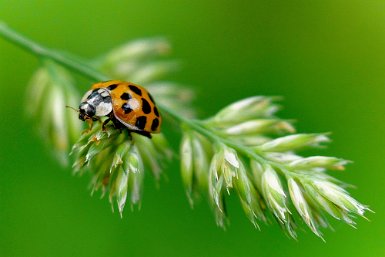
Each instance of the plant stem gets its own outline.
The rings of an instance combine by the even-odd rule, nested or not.
[[[75,60],[58,52],[54,50],[49,49],[29,39],[10,28],[3,22],[0,22],[0,36],[14,44],[36,55],[41,58],[51,59],[60,64],[72,70],[89,78],[93,80],[99,81],[103,81],[108,80],[108,77],[102,74],[88,65],[79,61],[80,60]]]
[[[29,39],[10,28],[4,23],[0,21],[0,35],[5,39],[43,59],[50,59],[78,73],[96,81],[105,81],[109,79],[108,77],[93,68],[87,63],[80,60],[80,58],[72,58],[69,56],[43,46]],[[165,106],[159,104],[160,108],[175,120],[182,124],[184,124],[200,133],[208,138],[213,142],[221,142],[233,148],[244,155],[250,158],[265,164],[269,164],[274,167],[279,169],[282,173],[287,173],[286,168],[281,164],[267,159],[253,150],[246,147],[231,140],[226,139],[219,136],[214,133],[209,129],[199,120],[188,119],[183,117],[179,114],[170,109]]]
[[[260,162],[272,164],[272,166],[277,166],[277,164],[270,161],[266,159],[252,150],[231,140],[226,139],[215,134],[209,129],[205,127],[201,121],[192,119],[187,119],[181,116],[172,110],[166,109],[167,114],[175,119],[191,128],[205,136],[210,139],[214,142],[220,142],[228,146],[233,148],[239,152],[250,158],[254,159]],[[284,167],[280,166],[279,168],[281,169]]]

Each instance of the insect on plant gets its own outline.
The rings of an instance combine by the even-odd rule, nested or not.
[[[164,134],[160,132],[163,117],[173,121],[182,133],[179,151],[181,178],[189,202],[192,206],[198,196],[206,196],[215,216],[217,224],[223,227],[227,225],[226,199],[229,194],[236,194],[244,213],[254,226],[259,228],[259,223],[273,219],[292,237],[296,237],[296,225],[293,214],[295,209],[298,218],[315,234],[322,239],[322,228],[329,227],[329,219],[334,218],[355,227],[355,216],[363,217],[368,208],[352,197],[346,189],[346,184],[328,174],[335,170],[343,170],[348,161],[331,156],[307,156],[300,154],[301,149],[314,148],[329,142],[328,134],[318,133],[297,133],[291,122],[276,117],[278,106],[276,97],[252,96],[228,105],[211,117],[204,119],[196,119],[190,104],[193,94],[191,89],[172,82],[161,80],[164,76],[173,71],[176,65],[174,61],[164,61],[157,58],[168,53],[171,46],[163,39],[142,39],[130,42],[114,49],[92,60],[87,60],[44,47],[11,29],[5,23],[0,23],[0,36],[36,55],[41,61],[41,66],[33,76],[27,91],[29,102],[29,114],[57,158],[64,164],[73,163],[72,167],[75,174],[91,174],[91,192],[101,191],[102,195],[106,195],[122,216],[126,203],[139,206],[142,198],[143,179],[145,172],[151,171],[156,180],[160,178],[169,160],[176,156]],[[75,72],[89,79],[91,84],[97,81],[107,81],[94,84],[81,101],[78,92],[79,85],[70,72]],[[82,125],[74,113],[64,107],[79,105],[79,118],[93,125],[83,133]],[[143,87],[123,80],[139,82]],[[120,133],[126,129],[131,133]]]
[[[100,120],[103,116],[109,117],[103,121],[102,128],[104,129],[106,124],[111,120],[117,129],[128,128],[129,131],[151,138],[151,133],[160,133],[161,117],[153,99],[151,95],[147,90],[140,86],[130,82],[126,82],[115,80],[94,84],[88,92],[83,97],[79,106],[79,120],[88,121],[92,127],[92,121]]]

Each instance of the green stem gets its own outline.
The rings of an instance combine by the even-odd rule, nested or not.
[[[29,39],[10,28],[4,23],[0,21],[0,36],[14,44],[36,55],[41,58],[51,59],[60,64],[72,70],[89,78],[93,80],[99,81],[103,81],[108,80],[108,77],[102,74],[85,63],[80,62],[79,60],[75,60],[58,52],[54,50],[49,49]]]
[[[211,131],[211,130],[205,127],[203,123],[199,120],[187,119],[181,116],[172,110],[166,109],[167,114],[177,120],[181,123],[185,124],[189,127],[200,133],[210,139],[214,142],[219,142],[223,143],[232,148],[233,148],[244,155],[250,158],[254,159],[263,163],[268,163],[273,166],[277,167],[277,164],[271,161],[266,159],[259,154],[252,150],[231,140],[229,140],[219,136]],[[284,167],[280,166],[279,168],[281,169]]]
[[[0,22],[0,36],[9,41],[34,54],[43,59],[50,59],[72,70],[93,80],[100,81],[105,81],[109,79],[108,77],[93,68],[87,63],[82,61],[78,58],[72,58],[57,51],[49,49],[29,39],[10,28],[4,23]],[[163,105],[160,105],[161,109],[181,124],[185,124],[208,138],[214,142],[221,142],[233,148],[243,155],[263,163],[269,164],[285,173],[286,169],[283,165],[265,158],[261,155],[250,149],[231,140],[229,140],[219,136],[206,127],[201,121],[189,119],[183,117],[177,113]]]

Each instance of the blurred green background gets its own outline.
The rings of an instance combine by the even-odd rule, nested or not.
[[[112,212],[106,199],[100,200],[98,196],[90,197],[87,189],[89,177],[72,177],[70,169],[63,168],[53,159],[24,116],[24,88],[38,63],[35,57],[0,39],[0,143],[0,256],[249,256],[369,256],[385,256],[385,185],[385,114],[385,1],[364,0],[272,1],[201,0],[139,1],[42,1],[0,0],[0,18],[19,31],[45,45],[66,50],[85,57],[93,57],[128,40],[143,37],[166,36],[174,46],[172,57],[181,61],[183,69],[168,78],[191,86],[199,93],[195,103],[203,115],[211,115],[222,106],[238,99],[252,95],[280,95],[284,97],[282,117],[296,119],[299,132],[320,132],[331,131],[333,142],[327,150],[319,150],[319,154],[340,156],[355,161],[346,172],[338,172],[336,176],[358,187],[350,191],[352,195],[370,206],[377,214],[368,214],[371,221],[359,220],[357,230],[338,222],[333,222],[335,231],[325,231],[326,244],[305,229],[299,232],[299,241],[287,239],[276,224],[262,227],[262,231],[255,230],[245,217],[235,197],[230,198],[229,207],[231,224],[226,231],[217,228],[210,209],[205,201],[201,201],[194,210],[190,209],[181,184],[177,161],[168,170],[168,180],[163,180],[158,188],[150,176],[146,176],[144,197],[141,211],[126,211],[124,219]]]

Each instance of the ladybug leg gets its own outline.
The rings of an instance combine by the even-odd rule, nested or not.
[[[89,133],[92,129],[93,127],[93,120],[91,119],[87,119],[85,120],[88,125],[88,128],[83,131],[82,133],[85,134]]]
[[[120,121],[115,118],[113,114],[111,114],[109,118],[109,119],[113,122],[115,129],[119,129],[120,131],[120,133],[126,128]]]
[[[106,126],[109,121],[111,121],[110,117],[109,119],[108,117],[102,124],[102,131],[106,131]]]
[[[130,130],[127,129],[127,134],[129,138],[130,141],[133,141],[133,138]]]

